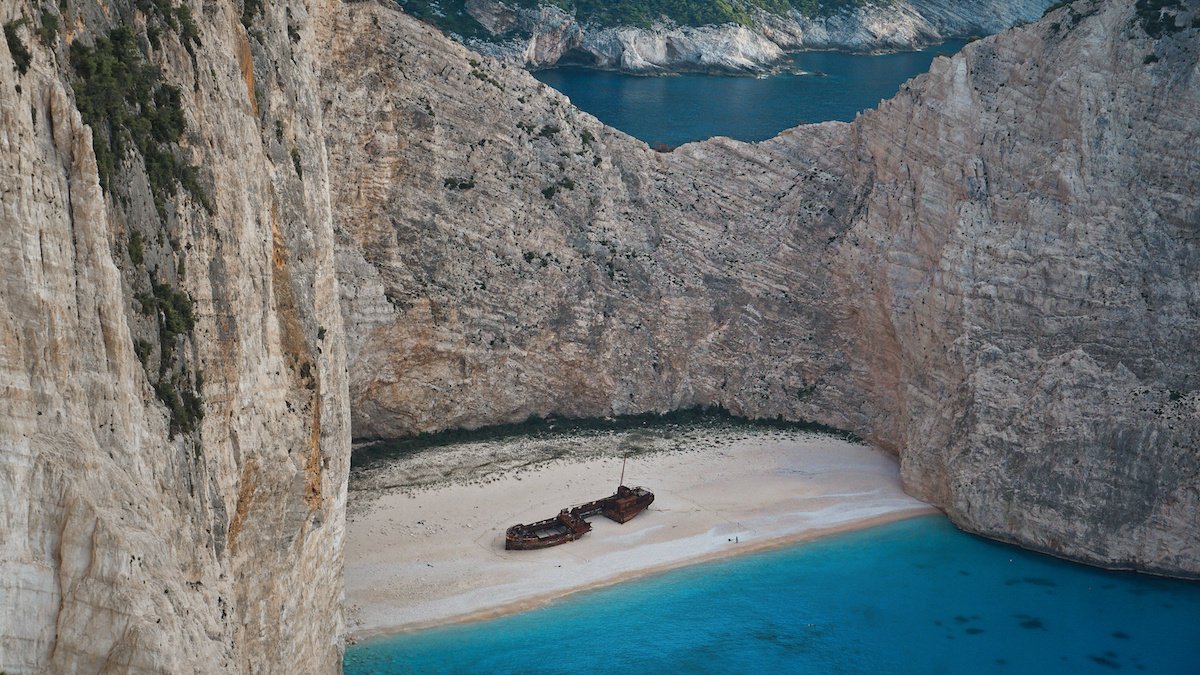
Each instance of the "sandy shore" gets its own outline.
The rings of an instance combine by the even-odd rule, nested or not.
[[[612,494],[621,469],[621,439],[607,443],[611,454],[581,458],[569,454],[531,466],[498,468],[487,460],[512,453],[503,442],[482,443],[406,458],[359,481],[352,492],[346,547],[345,583],[351,636],[356,639],[522,610],[569,593],[712,558],[734,555],[826,534],[931,512],[930,507],[903,494],[895,460],[876,450],[829,436],[778,430],[705,430],[703,443],[654,447],[629,459],[625,484],[646,486],[657,495],[650,509],[622,526],[601,517],[592,520],[594,530],[579,541],[540,551],[505,551],[503,533],[508,525],[551,517],[562,507]],[[416,468],[429,472],[456,476],[455,482],[406,485]],[[476,467],[475,472],[454,473],[463,466]]]

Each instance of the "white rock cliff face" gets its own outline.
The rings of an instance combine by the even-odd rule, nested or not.
[[[366,5],[346,8],[335,34],[372,37],[334,44],[329,67],[343,83],[326,91],[332,182],[356,435],[378,437],[523,420],[530,415],[610,415],[717,403],[743,416],[812,419],[849,429],[899,454],[907,488],[969,530],[1094,564],[1193,576],[1200,574],[1200,384],[1197,215],[1200,211],[1198,32],[1195,26],[1152,40],[1135,17],[1133,2],[1079,3],[1036,24],[974,43],[857,121],[800,127],[758,145],[715,139],[661,155],[584,115],[516,67],[493,67],[401,14]]]
[[[751,8],[752,21],[748,27],[732,24],[694,28],[664,25],[649,29],[634,27],[601,27],[577,22],[574,16],[552,5],[530,9],[508,6],[501,0],[471,0],[466,6],[467,12],[497,37],[497,41],[471,39],[466,42],[473,49],[510,63],[539,68],[565,63],[644,74],[698,71],[752,74],[770,71],[786,59],[786,52],[806,50],[844,50],[866,52],[913,50],[955,37],[992,34],[1016,24],[1037,19],[1052,0],[894,0],[888,3],[857,5],[809,18],[795,9],[786,17]]]
[[[47,47],[27,23],[14,30],[33,58],[23,74],[9,40],[0,41],[0,248],[0,669],[12,672],[334,672],[340,663],[342,542],[349,435],[385,436],[520,420],[532,414],[602,415],[718,403],[741,415],[813,419],[855,431],[899,455],[907,488],[971,530],[1090,563],[1200,576],[1200,353],[1194,340],[1200,325],[1200,32],[1189,4],[1159,40],[1146,34],[1130,0],[1081,1],[1035,25],[972,44],[854,123],[800,127],[759,145],[716,139],[661,154],[581,113],[519,69],[485,61],[394,9],[376,3],[275,3],[249,15],[227,0],[193,8],[198,43],[168,31],[139,45],[179,94],[188,129],[174,150],[198,171],[211,211],[183,189],[157,209],[139,156],[124,157],[115,194],[100,189],[94,130],[82,124],[66,41],[90,44],[121,18],[142,37],[153,20],[124,3],[62,5],[61,29]],[[203,419],[175,432],[161,390],[165,372],[203,395]],[[190,298],[196,321],[186,332],[164,331],[169,309],[144,294],[151,280]],[[0,23],[35,14],[31,3],[0,6]],[[145,233],[145,251],[134,254],[133,232]]]
[[[0,39],[0,246],[4,261],[0,288],[0,669],[9,672],[334,672],[341,659],[341,563],[349,435],[344,344],[334,272],[328,184],[313,62],[323,8],[280,2],[254,21],[260,37],[248,37],[235,2],[212,2],[196,8],[195,62],[171,32],[150,52],[166,81],[179,86],[188,127],[183,154],[198,166],[215,210],[210,214],[181,190],[171,203],[161,239],[147,237],[143,265],[131,261],[129,234],[157,220],[138,159],[127,174],[129,199],[116,200],[101,190],[90,130],[75,107],[65,39],[91,44],[119,15],[146,22],[127,5],[62,4],[60,25],[69,29],[45,46],[27,24],[16,31],[33,62],[23,75],[14,66],[13,48]],[[172,344],[190,374],[202,373],[203,418],[195,432],[171,434],[168,412],[150,386],[159,371],[141,364],[134,339],[159,336],[133,294],[146,275],[173,285],[194,299],[195,328]],[[3,4],[0,22],[38,15],[23,2]],[[303,159],[303,180],[296,175],[289,146]]]

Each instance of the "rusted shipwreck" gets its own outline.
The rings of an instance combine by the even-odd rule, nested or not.
[[[506,534],[505,548],[509,550],[528,550],[545,548],[576,540],[591,530],[592,526],[586,519],[600,514],[618,523],[625,523],[646,509],[654,500],[654,494],[645,488],[620,485],[616,493],[608,497],[563,510],[555,517],[529,524],[517,524],[507,529]]]

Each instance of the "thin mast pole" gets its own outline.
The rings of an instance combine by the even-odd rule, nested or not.
[[[625,464],[627,460],[627,453],[623,458],[621,477],[619,483],[619,488],[623,483],[623,479],[625,471]]]

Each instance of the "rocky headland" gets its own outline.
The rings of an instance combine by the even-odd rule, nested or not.
[[[1051,0],[893,0],[888,2],[810,3],[812,8],[784,4],[784,9],[767,10],[759,3],[735,3],[729,17],[716,18],[717,23],[677,21],[663,14],[648,25],[621,24],[620,17],[598,18],[574,8],[567,10],[558,4],[495,0],[466,0],[452,25],[432,12],[427,18],[475,50],[509,63],[534,68],[574,65],[647,75],[686,72],[757,74],[769,72],[787,61],[787,53],[805,50],[836,50],[867,52],[914,50],[952,38],[986,35],[1039,18]]]

